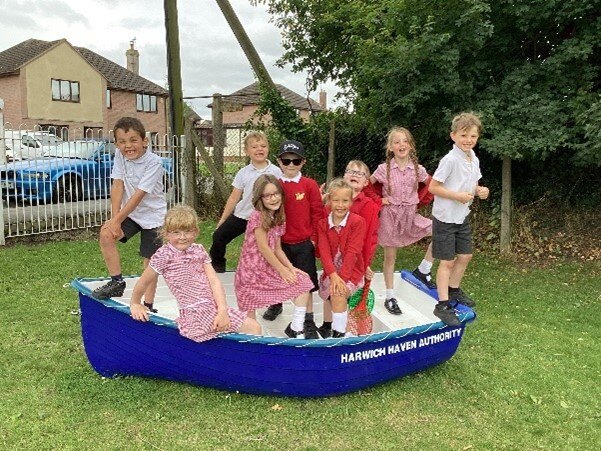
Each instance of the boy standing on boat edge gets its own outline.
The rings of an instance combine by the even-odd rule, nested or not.
[[[281,238],[282,249],[294,267],[300,269],[309,275],[314,285],[313,292],[318,290],[318,280],[315,253],[315,248],[317,240],[317,224],[323,214],[323,206],[321,194],[317,182],[313,179],[302,175],[301,171],[306,162],[304,145],[298,141],[288,140],[281,143],[277,156],[282,175],[279,179],[282,185],[285,197],[286,232]],[[314,339],[319,338],[314,320],[312,305],[312,298],[310,297],[304,322],[305,338]],[[266,320],[273,322],[282,311],[282,303],[269,306],[262,317]]]
[[[123,117],[117,121],[113,130],[116,146],[119,150],[115,154],[115,160],[111,175],[112,181],[110,198],[111,202],[111,218],[101,226],[99,240],[101,251],[111,279],[108,283],[96,289],[91,295],[98,299],[123,296],[126,284],[122,277],[120,257],[116,244],[118,240],[124,243],[139,232],[141,236],[140,251],[145,269],[151,257],[161,245],[159,234],[159,228],[163,223],[167,207],[163,186],[164,170],[161,157],[147,150],[148,140],[144,126],[137,118]],[[144,295],[144,304],[152,310],[156,289],[156,284],[148,287]]]
[[[468,264],[472,257],[473,247],[469,220],[470,206],[476,195],[481,199],[488,199],[489,189],[477,184],[481,176],[479,161],[473,150],[478,140],[482,125],[480,119],[474,113],[461,113],[453,118],[450,136],[454,143],[452,150],[441,160],[437,169],[432,178],[429,190],[435,196],[432,211],[432,253],[434,258],[440,260],[436,280],[439,302],[435,305],[434,314],[449,326],[457,326],[461,324],[451,305],[451,300],[472,308],[476,303],[461,290],[460,284]]]
[[[251,162],[237,172],[232,183],[233,189],[227,201],[220,219],[212,236],[212,243],[209,253],[216,273],[223,273],[226,269],[226,260],[225,256],[227,245],[237,237],[245,233],[249,217],[254,209],[252,204],[253,186],[259,175],[270,174],[280,178],[282,172],[278,167],[269,161],[269,150],[267,137],[264,133],[255,131],[248,134],[244,140],[245,152]]]

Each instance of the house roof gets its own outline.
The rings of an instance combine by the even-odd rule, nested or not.
[[[112,89],[137,92],[162,96],[168,96],[168,91],[156,84],[140,76],[88,49],[81,47],[73,47],[85,60],[106,78],[108,88]],[[64,39],[53,41],[45,41],[33,39],[28,39],[0,53],[0,75],[12,73],[17,71],[28,63],[59,44],[63,42],[69,42]]]
[[[279,84],[276,84],[276,88],[281,95],[286,100],[295,108],[303,110],[324,111],[320,104],[312,99],[308,99]],[[237,103],[244,105],[256,105],[260,103],[259,82],[256,82],[226,96],[224,100]],[[212,103],[207,106],[212,107]]]

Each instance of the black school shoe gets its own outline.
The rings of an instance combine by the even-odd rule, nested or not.
[[[343,332],[341,332],[334,330],[332,332],[332,338],[341,338],[345,337],[345,333]]]
[[[455,313],[454,309],[450,306],[448,302],[443,304],[441,303],[437,303],[433,312],[435,316],[436,316],[444,323],[449,326],[457,326],[461,325],[461,322]]]
[[[388,312],[394,315],[399,315],[403,314],[395,298],[389,298],[391,299],[386,299],[384,305]]]
[[[329,324],[325,324],[325,323],[317,329],[319,333],[319,334],[323,339],[328,338],[332,336],[332,332],[331,323]]]
[[[296,331],[292,330],[291,326],[291,322],[289,324],[285,330],[285,333],[288,337],[293,338],[302,338],[300,339],[306,338],[304,334],[304,331]]]
[[[459,290],[451,292],[450,288],[449,290],[449,300],[451,301],[455,301],[466,306],[471,308],[476,306],[476,302],[464,293],[461,289],[462,288],[458,288],[458,289]]]
[[[318,339],[319,337],[317,326],[313,320],[305,320],[303,325],[305,332],[305,338],[310,339]]]
[[[158,309],[153,308],[153,303],[149,303],[143,302],[143,305],[147,307],[150,312],[154,313],[158,313]]]
[[[277,304],[274,304],[268,307],[266,311],[264,313],[262,317],[266,320],[269,321],[273,321],[282,313],[283,309],[283,307],[281,303]]]
[[[126,282],[123,280],[110,280],[109,282],[93,291],[92,295],[94,298],[102,300],[111,298],[112,297],[119,297],[123,296],[126,286]]]
[[[422,273],[419,269],[415,269],[412,273],[413,276],[421,282],[429,289],[436,289],[436,285],[432,280],[431,273],[425,274]]]

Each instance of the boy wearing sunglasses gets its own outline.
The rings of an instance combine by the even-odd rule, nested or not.
[[[318,290],[318,281],[315,254],[315,249],[317,234],[317,224],[323,214],[323,205],[320,190],[316,181],[301,174],[301,170],[306,161],[304,146],[299,141],[288,140],[281,143],[277,154],[277,158],[282,174],[280,178],[285,196],[286,232],[281,238],[282,249],[294,267],[301,269],[309,275],[314,285],[312,292]],[[314,320],[311,301],[309,303],[304,323],[305,338],[319,338]],[[270,321],[274,321],[282,311],[282,304],[276,304],[269,307],[264,314],[263,318]]]

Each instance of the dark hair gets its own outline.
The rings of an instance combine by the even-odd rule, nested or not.
[[[146,131],[144,126],[140,120],[136,118],[130,117],[123,117],[118,120],[113,128],[113,133],[116,139],[116,130],[120,129],[127,133],[129,130],[133,130],[138,133],[143,140],[146,136]]]
[[[252,200],[254,208],[261,213],[261,227],[267,231],[277,225],[285,224],[285,213],[284,206],[285,198],[282,186],[277,178],[270,174],[263,174],[257,178],[254,184]],[[272,214],[264,207],[262,196],[265,188],[268,184],[272,184],[276,186],[281,198],[281,204],[279,209]]]

